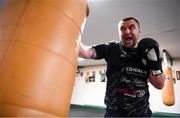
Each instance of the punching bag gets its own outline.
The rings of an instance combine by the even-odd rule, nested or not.
[[[0,116],[59,116],[64,117],[68,116],[71,96],[74,83],[77,64],[78,50],[77,40],[81,31],[81,26],[88,13],[87,0],[4,0],[0,7]]]
[[[163,103],[168,106],[171,106],[175,104],[175,100],[174,89],[174,82],[172,78],[172,69],[170,67],[166,67],[164,68],[164,72],[165,74],[167,79],[165,81],[164,86],[162,90],[162,95]]]

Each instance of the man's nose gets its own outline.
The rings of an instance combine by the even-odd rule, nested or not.
[[[125,34],[129,34],[130,32],[130,30],[129,29],[125,29],[124,32]]]

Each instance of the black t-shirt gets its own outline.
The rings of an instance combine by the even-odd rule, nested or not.
[[[115,42],[111,42],[104,44],[97,45],[93,47],[96,51],[97,59],[105,59],[107,63],[107,69],[106,73],[107,79],[107,83],[105,99],[105,105],[106,103],[108,109],[122,111],[128,116],[141,116],[142,114],[151,113],[151,111],[149,107],[149,92],[148,87],[147,80],[149,73],[149,69],[145,67],[142,61],[142,60],[138,54],[138,52],[137,48],[126,48],[122,46],[121,42],[117,42],[113,41]]]

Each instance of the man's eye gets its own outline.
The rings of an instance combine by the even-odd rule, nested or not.
[[[129,29],[131,30],[135,29],[135,26],[130,26]]]
[[[124,31],[124,28],[120,28],[121,31]]]

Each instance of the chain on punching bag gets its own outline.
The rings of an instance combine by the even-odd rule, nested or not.
[[[3,0],[3,4],[0,8],[0,48],[0,116],[68,116],[69,108],[75,76],[76,67],[77,65],[78,49],[76,41],[80,33],[81,27],[82,24],[87,15],[87,0]]]

